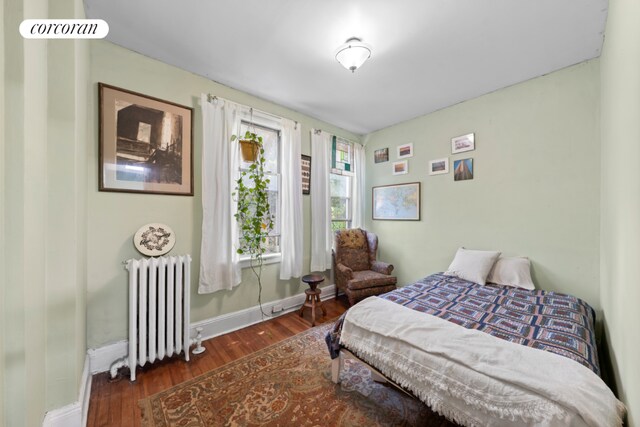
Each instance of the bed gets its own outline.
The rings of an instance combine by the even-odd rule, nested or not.
[[[349,308],[326,338],[333,361],[333,381],[338,383],[345,358],[354,356],[372,368],[372,374],[393,383],[456,423],[467,426],[621,426],[624,408],[601,379],[594,330],[594,311],[587,303],[573,296],[540,290],[528,290],[493,284],[481,285],[449,275],[434,274],[415,283],[378,297],[371,297]]]

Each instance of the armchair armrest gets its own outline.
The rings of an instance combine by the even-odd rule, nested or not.
[[[338,263],[336,267],[337,267],[339,274],[341,274],[342,275],[344,280],[347,281],[352,279],[353,277],[353,270],[350,268],[340,263]]]
[[[389,275],[390,275],[394,268],[395,267],[391,264],[380,261],[374,261],[371,265],[371,270],[382,274]]]

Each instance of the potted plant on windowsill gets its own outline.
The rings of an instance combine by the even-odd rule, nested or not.
[[[267,249],[267,240],[274,224],[270,209],[268,188],[270,180],[264,173],[265,153],[262,144],[262,137],[248,130],[241,141],[250,141],[254,147],[255,159],[247,169],[242,169],[240,175],[236,182],[234,196],[237,202],[237,210],[235,217],[238,224],[240,245],[236,250],[238,254],[251,256],[250,265],[259,286],[258,302],[263,316],[267,314],[263,311],[261,302],[262,286],[261,280],[263,257]],[[236,140],[237,136],[233,134],[231,141]]]

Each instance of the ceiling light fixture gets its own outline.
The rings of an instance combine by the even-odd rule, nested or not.
[[[365,61],[371,57],[371,49],[368,45],[364,44],[360,38],[352,37],[347,40],[345,44],[338,49],[335,56],[336,60],[345,68],[353,72],[361,66],[362,66]]]

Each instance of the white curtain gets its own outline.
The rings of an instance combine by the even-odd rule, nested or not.
[[[330,200],[330,188],[329,177],[331,165],[331,135],[323,131],[317,133],[312,128],[311,135],[311,158],[312,162],[311,171],[311,258],[310,271],[323,271],[331,269],[331,255],[332,241]]]
[[[287,280],[293,277],[300,277],[302,273],[303,255],[303,231],[301,171],[301,126],[288,119],[282,119],[282,156],[281,175],[282,179],[281,194],[281,254],[280,279]]]
[[[363,146],[357,143],[353,143],[354,153],[354,175],[352,181],[352,228],[365,228],[365,151]]]
[[[210,293],[223,289],[230,289],[239,284],[241,280],[241,273],[239,263],[239,255],[235,252],[239,245],[237,225],[234,215],[237,206],[231,196],[237,175],[239,165],[238,142],[230,142],[231,136],[239,131],[239,105],[219,98],[210,103],[204,93],[201,99],[203,119],[202,180],[202,199],[203,213],[200,270],[198,293]]]

